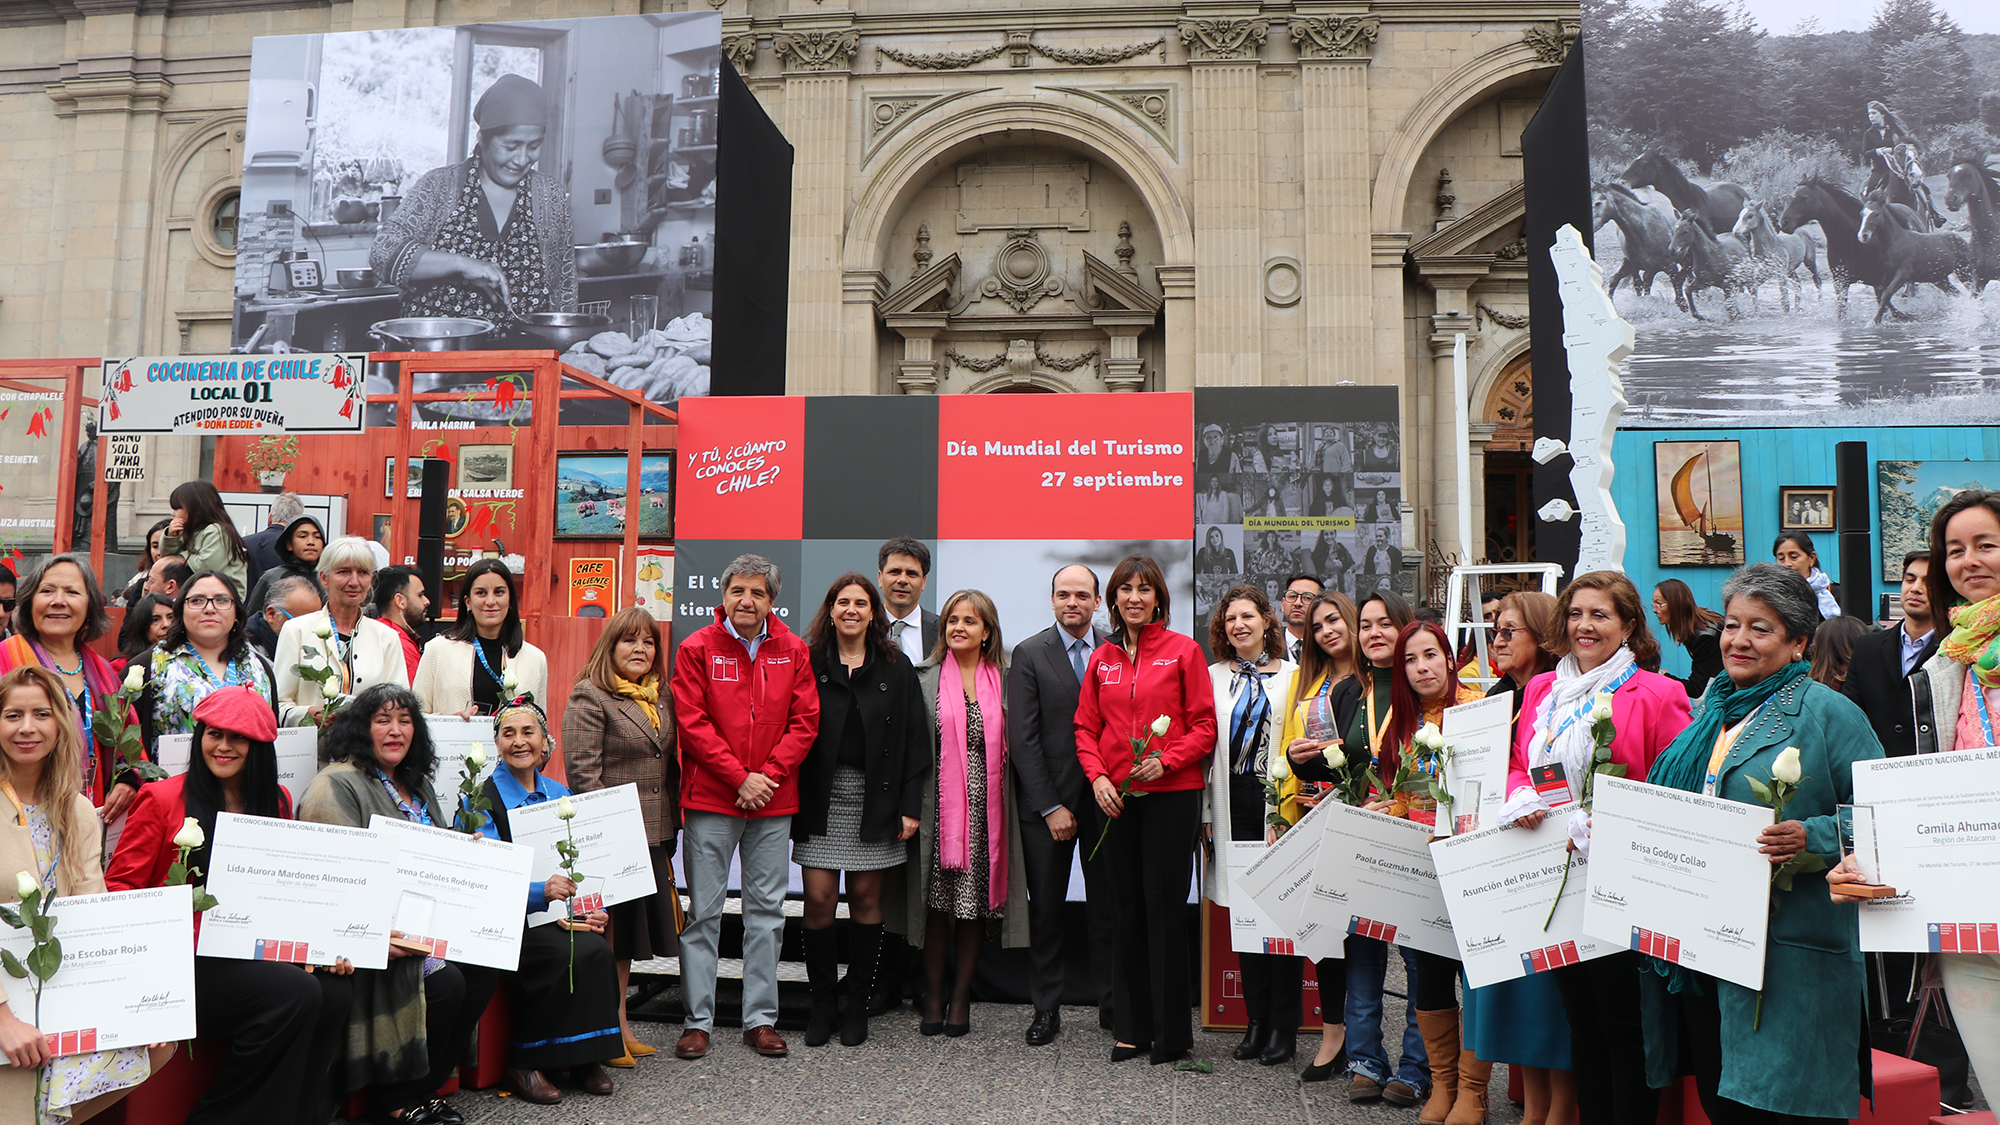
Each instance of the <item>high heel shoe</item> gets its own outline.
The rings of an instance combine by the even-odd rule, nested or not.
[[[922,1037],[935,1037],[945,1031],[944,1012],[940,1011],[936,1020],[930,1019],[927,1012],[920,1020],[919,1032]]]
[[[1111,1053],[1111,1062],[1116,1063],[1125,1061],[1151,1052],[1150,1042],[1129,1046],[1122,1044],[1115,1044]]]
[[[943,1032],[946,1036],[955,1038],[966,1036],[971,1031],[970,1016],[970,1003],[968,999],[964,1005],[964,1020],[956,1022],[945,1022]],[[960,1006],[955,1001],[950,1008],[955,1009]]]
[[[1346,1053],[1343,1046],[1329,1062],[1323,1065],[1315,1063],[1309,1065],[1300,1073],[1300,1081],[1305,1082],[1319,1082],[1328,1080],[1333,1074],[1346,1069]]]
[[[628,1038],[623,1040],[627,1055],[635,1059],[655,1055],[659,1049],[638,1041]]]

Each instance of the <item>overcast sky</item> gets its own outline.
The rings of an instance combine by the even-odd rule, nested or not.
[[[1821,31],[1865,31],[1879,4],[1867,0],[1750,0],[1746,6],[1762,27],[1771,34],[1788,34],[1807,18],[1817,19]],[[2000,33],[2000,4],[1987,0],[1942,0],[1935,5],[1956,20],[1963,30],[1971,34]]]

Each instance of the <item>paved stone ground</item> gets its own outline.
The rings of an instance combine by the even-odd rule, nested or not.
[[[1342,1122],[1415,1125],[1417,1109],[1347,1103],[1343,1078],[1307,1085],[1296,1080],[1310,1054],[1287,1067],[1266,1068],[1228,1058],[1241,1033],[1197,1034],[1194,1056],[1214,1062],[1213,1075],[1151,1067],[1142,1059],[1110,1064],[1111,1033],[1097,1029],[1094,1008],[1065,1008],[1063,1036],[1052,1046],[1030,1049],[1022,1038],[1032,1012],[1024,1005],[974,1004],[972,1034],[960,1039],[918,1036],[918,1015],[907,1005],[872,1022],[869,1043],[849,1050],[834,1042],[808,1051],[802,1045],[802,1032],[785,1032],[793,1054],[784,1060],[763,1059],[742,1045],[736,1029],[719,1028],[708,1058],[688,1063],[670,1056],[679,1024],[641,1024],[634,1030],[662,1051],[631,1070],[612,1070],[618,1091],[600,1099],[569,1089],[561,1106],[540,1107],[485,1091],[461,1093],[452,1103],[477,1125],[566,1125],[712,1122],[843,1123],[858,1125],[948,1122],[952,1125],[1128,1122],[1233,1125]],[[1492,1125],[1517,1125],[1521,1113],[1501,1097],[1489,1120]],[[1494,1088],[1504,1095],[1505,1068],[1495,1068]]]

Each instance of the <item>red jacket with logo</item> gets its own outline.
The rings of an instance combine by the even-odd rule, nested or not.
[[[759,646],[753,663],[747,646],[724,627],[725,612],[718,606],[716,623],[697,631],[680,644],[671,680],[681,759],[681,808],[745,817],[789,816],[798,810],[797,770],[817,737],[820,701],[807,645],[774,614],[766,617],[767,638]],[[776,792],[762,809],[749,813],[735,805],[739,787],[751,771],[763,772],[776,786]]]
[[[1215,746],[1217,726],[1213,689],[1203,652],[1193,640],[1155,621],[1140,631],[1135,661],[1116,640],[1108,641],[1092,653],[1081,688],[1075,721],[1078,758],[1087,778],[1107,777],[1121,786],[1133,766],[1130,738],[1145,738],[1150,724],[1163,713],[1171,719],[1168,731],[1148,744],[1148,751],[1159,747],[1166,774],[1152,783],[1133,787],[1146,793],[1200,789],[1206,785],[1206,763]]]

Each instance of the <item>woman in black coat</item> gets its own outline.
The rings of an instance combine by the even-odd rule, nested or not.
[[[868,1005],[883,935],[882,871],[903,865],[908,855],[904,843],[919,830],[924,779],[930,766],[929,723],[914,666],[887,637],[887,620],[876,586],[858,572],[835,579],[806,634],[822,707],[818,735],[799,772],[800,806],[793,819],[794,861],[801,866],[805,891],[804,940],[812,1003],[806,1046],[821,1046],[829,1040],[838,1010],[837,954],[833,926],[841,872],[846,872],[851,918],[847,1006],[841,1033],[843,1045],[856,1046],[866,1041]]]

